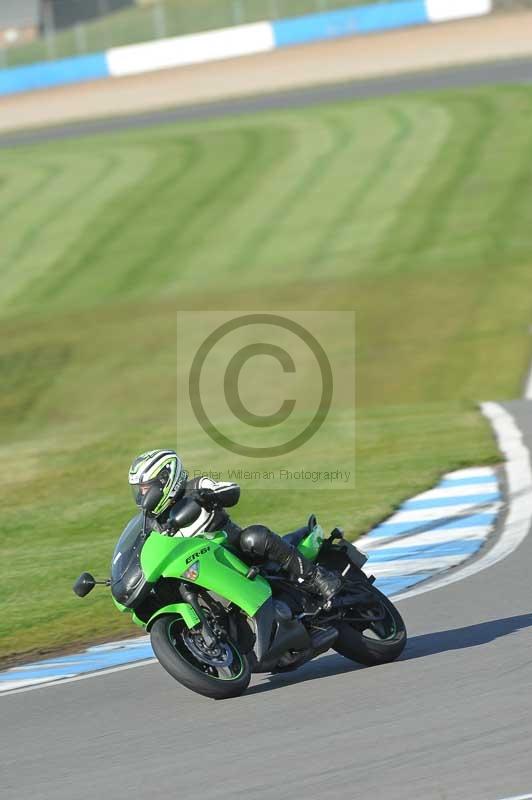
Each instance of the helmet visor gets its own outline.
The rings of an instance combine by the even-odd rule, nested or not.
[[[149,489],[154,485],[159,484],[159,480],[155,480],[147,482],[131,485],[131,489],[134,501],[137,506],[141,508],[143,500]]]

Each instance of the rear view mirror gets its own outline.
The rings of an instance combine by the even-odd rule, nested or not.
[[[186,527],[197,520],[201,512],[201,506],[191,498],[185,497],[170,510],[167,522],[170,529],[176,531],[181,528]]]
[[[80,597],[84,597],[93,589],[96,584],[94,577],[88,572],[85,572],[80,575],[76,581],[73,586],[73,590],[76,595]]]

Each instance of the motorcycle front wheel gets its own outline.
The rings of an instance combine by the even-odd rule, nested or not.
[[[367,621],[343,622],[338,626],[339,635],[334,645],[334,649],[343,656],[367,666],[373,666],[394,661],[400,656],[407,642],[406,626],[399,612],[395,606],[385,595],[372,585],[367,585],[367,591],[371,593],[374,604],[363,610],[359,609],[353,609],[353,614],[363,618],[367,616]],[[373,621],[376,616],[382,617],[377,621]]]
[[[152,648],[159,662],[172,677],[187,688],[204,696],[214,699],[224,699],[239,696],[247,689],[251,676],[251,670],[247,658],[239,652],[238,648],[230,639],[218,642],[214,648],[208,648],[199,632],[189,630],[181,618],[177,616],[168,615],[155,620],[150,632]]]

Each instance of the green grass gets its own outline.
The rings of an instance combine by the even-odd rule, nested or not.
[[[176,443],[176,309],[355,309],[357,314],[357,480],[356,491],[294,489],[292,493],[246,486],[236,518],[242,523],[260,520],[280,531],[297,525],[313,510],[327,527],[339,523],[354,537],[381,519],[407,496],[430,485],[446,469],[496,462],[498,455],[489,428],[476,409],[477,401],[518,396],[530,354],[532,259],[532,89],[525,87],[444,92],[158,128],[0,151],[0,373],[0,467],[2,473],[0,555],[2,570],[0,655],[28,652],[132,630],[103,592],[80,602],[70,591],[73,579],[85,567],[105,576],[115,540],[132,511],[125,473],[134,454],[150,447]],[[190,428],[178,443],[187,463],[223,467],[224,455]],[[331,453],[314,452],[313,459],[333,456],[339,467],[349,463],[353,455],[342,434],[342,408],[332,418]]]
[[[62,58],[86,52],[98,52],[114,47],[147,41],[165,36],[169,37],[266,20],[290,17],[353,6],[374,4],[380,0],[195,0],[165,0],[157,16],[153,6],[125,9],[80,25],[77,32],[72,28],[57,32],[49,44],[43,37],[27,44],[12,46],[4,51],[4,58],[0,62],[4,66],[13,66],[46,60],[50,58]]]

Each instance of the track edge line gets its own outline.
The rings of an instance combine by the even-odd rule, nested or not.
[[[506,458],[505,467],[508,495],[508,512],[501,532],[497,540],[484,556],[463,567],[448,573],[424,586],[420,586],[394,596],[394,602],[409,598],[441,588],[487,569],[502,560],[515,551],[527,536],[532,525],[532,470],[529,451],[524,442],[522,434],[511,415],[499,403],[485,402],[480,405],[482,413],[489,421],[494,431],[500,450]]]

